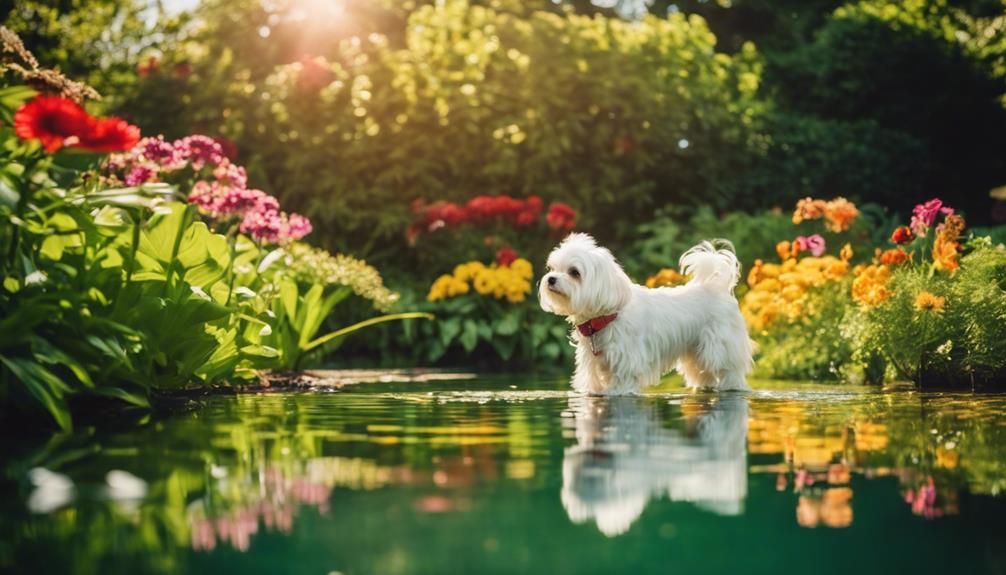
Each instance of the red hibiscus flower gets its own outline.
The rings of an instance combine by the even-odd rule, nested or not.
[[[140,129],[117,117],[109,117],[101,119],[94,120],[88,131],[80,137],[80,147],[95,152],[120,152],[132,149],[140,139]]]
[[[546,221],[549,227],[555,230],[559,230],[568,231],[574,229],[576,213],[569,205],[561,202],[554,202],[549,208],[546,218]]]
[[[911,229],[907,226],[899,226],[893,233],[891,239],[894,243],[900,245],[909,243],[915,239],[915,237]]]
[[[16,134],[23,140],[39,140],[47,153],[54,153],[62,147],[76,145],[79,141],[81,136],[87,133],[93,120],[81,106],[68,99],[56,96],[38,96],[25,104],[14,115],[14,126]]]
[[[511,247],[501,247],[496,253],[495,257],[497,264],[503,267],[509,266],[518,257],[518,253]]]

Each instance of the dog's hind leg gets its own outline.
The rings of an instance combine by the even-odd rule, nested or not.
[[[676,370],[684,376],[686,387],[698,389],[715,389],[717,386],[717,380],[713,373],[703,370],[701,365],[691,355],[686,355],[679,359],[677,363]]]
[[[719,379],[718,388],[721,391],[739,391],[750,390],[750,386],[747,382],[746,375],[743,370],[736,370],[723,373]]]

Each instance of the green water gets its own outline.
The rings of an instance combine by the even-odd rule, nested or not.
[[[690,394],[672,384],[643,398],[572,398],[561,380],[480,378],[428,382],[359,384],[337,391],[214,397],[168,413],[120,421],[111,419],[48,442],[5,436],[0,445],[6,476],[0,508],[0,571],[35,573],[310,573],[314,574],[479,573],[855,573],[1004,573],[1006,564],[1006,395],[929,394],[844,387],[762,383],[750,394]]]

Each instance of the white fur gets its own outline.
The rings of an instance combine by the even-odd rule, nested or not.
[[[650,500],[665,497],[672,501],[687,501],[704,510],[721,515],[741,515],[747,494],[747,468],[746,445],[748,426],[748,406],[746,398],[737,394],[694,395],[684,400],[691,408],[683,428],[666,428],[656,403],[644,397],[596,397],[574,396],[568,402],[575,419],[563,419],[564,428],[573,427],[577,442],[564,450],[561,501],[573,523],[595,522],[600,531],[610,537],[625,533],[641,514]]]
[[[549,256],[547,273],[539,284],[539,300],[543,310],[565,316],[573,326],[571,341],[576,347],[576,368],[572,381],[574,390],[584,393],[612,395],[635,393],[658,382],[661,376],[674,368],[681,373],[689,387],[719,390],[748,390],[746,375],[753,368],[752,345],[733,290],[739,278],[740,265],[728,241],[720,249],[709,242],[703,242],[687,251],[680,259],[681,272],[693,276],[686,285],[651,289],[632,283],[610,252],[600,246],[587,234],[575,233],[568,236]],[[618,318],[592,337],[582,336],[575,327],[593,318],[618,313]]]

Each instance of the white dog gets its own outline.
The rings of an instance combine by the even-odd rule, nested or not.
[[[675,368],[684,376],[687,387],[721,390],[749,390],[745,375],[753,368],[752,344],[733,292],[740,276],[740,265],[729,243],[719,249],[709,242],[704,242],[688,250],[680,259],[681,272],[693,278],[684,286],[651,289],[633,284],[608,250],[597,245],[591,236],[579,232],[568,236],[548,257],[548,270],[539,285],[539,300],[543,310],[565,316],[574,327],[570,339],[576,347],[576,368],[572,382],[574,390],[584,393],[612,395],[638,392],[643,388],[657,383],[662,375]]]

